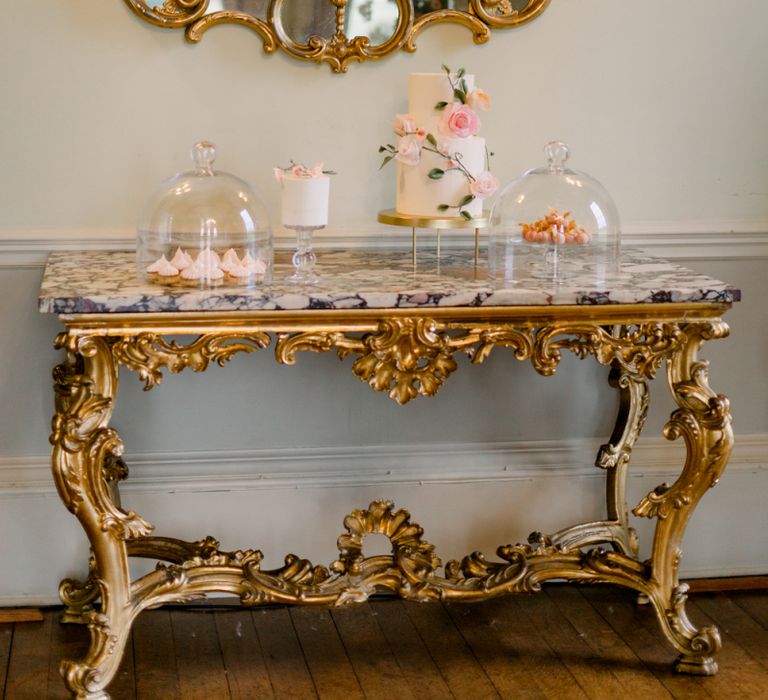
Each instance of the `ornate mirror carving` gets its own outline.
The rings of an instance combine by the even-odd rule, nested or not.
[[[530,21],[543,12],[550,0],[125,0],[136,14],[155,25],[184,30],[188,41],[196,43],[210,27],[224,23],[236,23],[251,28],[260,36],[266,53],[273,53],[279,48],[301,60],[328,63],[334,72],[346,72],[349,63],[380,59],[396,50],[416,51],[415,38],[425,28],[440,22],[458,23],[471,30],[475,43],[485,43],[490,38],[490,29],[512,28]]]

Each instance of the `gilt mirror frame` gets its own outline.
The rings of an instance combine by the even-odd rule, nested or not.
[[[208,11],[211,0],[125,0],[129,7],[141,18],[157,26],[184,30],[186,38],[191,43],[198,43],[206,31],[216,25],[230,23],[243,25],[255,31],[262,38],[264,51],[270,55],[279,48],[299,60],[329,64],[333,72],[344,73],[351,62],[379,60],[400,49],[410,52],[416,51],[415,39],[425,28],[441,22],[450,22],[465,26],[471,31],[475,44],[481,44],[489,41],[491,29],[504,29],[517,27],[539,17],[551,0],[530,0],[519,10],[511,0],[466,0],[468,11],[449,9],[438,9],[416,16],[413,0],[395,0],[398,10],[396,25],[390,37],[382,43],[373,45],[367,36],[348,37],[345,33],[345,16],[350,0],[321,0],[329,3],[335,11],[335,30],[330,37],[313,33],[304,44],[289,36],[283,18],[284,6],[293,0],[269,0],[265,20],[247,13],[230,10]]]

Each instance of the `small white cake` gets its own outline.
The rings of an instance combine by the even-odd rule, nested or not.
[[[281,180],[282,195],[281,213],[283,225],[287,227],[325,227],[328,222],[328,215],[330,180],[328,175],[320,175],[313,177],[305,177],[286,174]]]
[[[402,214],[429,217],[460,216],[456,208],[442,211],[437,207],[443,203],[452,207],[470,193],[469,183],[466,176],[458,170],[448,170],[441,179],[430,179],[428,174],[435,168],[446,169],[446,159],[437,154],[422,150],[419,163],[413,166],[397,161],[396,190],[396,211]],[[451,104],[454,100],[453,90],[445,72],[439,73],[414,73],[409,76],[409,114],[413,117],[416,127],[434,135],[442,152],[459,155],[464,166],[475,177],[486,170],[486,141],[480,136],[454,137],[441,132],[440,125],[444,113],[434,107],[440,102]],[[462,208],[474,218],[482,215],[483,201],[478,197]],[[466,83],[468,93],[474,89],[474,76],[466,74],[463,78]]]

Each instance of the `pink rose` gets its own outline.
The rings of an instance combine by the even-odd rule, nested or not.
[[[475,111],[466,105],[457,102],[450,105],[443,110],[440,126],[441,132],[462,138],[476,135],[479,132],[481,124],[478,116]]]
[[[498,180],[488,171],[484,171],[475,178],[470,184],[470,190],[473,195],[480,199],[484,199],[491,196],[498,189]]]
[[[417,135],[404,135],[399,139],[396,159],[405,165],[413,166],[419,164],[422,142]]]
[[[294,164],[291,170],[291,175],[294,177],[309,178],[314,178],[322,175],[324,163],[320,162],[310,169],[301,164]]]
[[[470,92],[467,97],[467,104],[472,108],[476,110],[487,111],[490,109],[491,105],[490,95],[480,88],[476,88]]]
[[[414,133],[417,129],[414,117],[410,114],[397,114],[392,122],[392,127],[395,133],[399,136],[403,136]]]

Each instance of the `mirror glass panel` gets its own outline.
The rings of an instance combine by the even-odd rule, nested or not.
[[[414,0],[414,13],[415,19],[430,12],[445,9],[450,9],[465,12],[469,9],[467,0]]]
[[[350,0],[346,10],[344,30],[346,35],[350,37],[363,36],[368,36],[372,46],[384,44],[394,33],[399,19],[399,8],[396,0]]]
[[[267,20],[267,8],[269,4],[269,0],[210,0],[208,8],[209,13],[224,11],[232,11],[247,14],[263,21]],[[302,5],[301,0],[295,4]],[[291,5],[296,0],[292,0]]]

